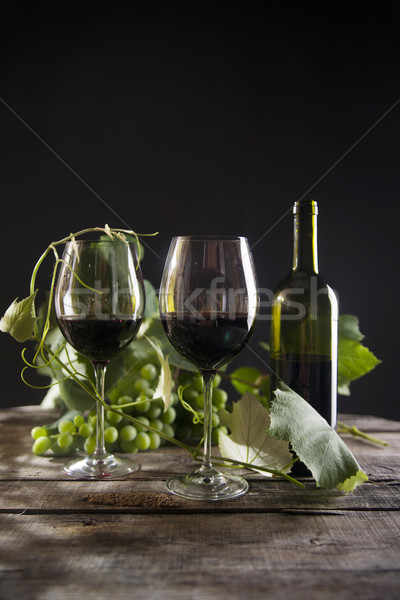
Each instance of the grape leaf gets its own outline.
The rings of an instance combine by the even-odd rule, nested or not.
[[[339,338],[349,339],[356,341],[361,341],[365,336],[361,332],[359,328],[359,320],[356,316],[348,314],[341,314],[339,317],[338,328],[338,332]]]
[[[169,365],[168,358],[164,358],[163,353],[157,341],[146,338],[149,343],[155,351],[157,355],[161,365],[161,371],[158,383],[153,396],[153,399],[161,398],[164,403],[164,413],[168,409],[171,397],[172,391],[172,378],[171,371]]]
[[[290,467],[285,469],[293,459],[287,442],[275,439],[266,433],[270,425],[270,418],[269,411],[263,406],[258,398],[247,391],[239,401],[234,404],[232,412],[228,412],[224,409],[219,412],[221,423],[227,427],[231,433],[227,435],[220,431],[219,436],[219,448],[222,456],[254,465],[255,471],[260,466],[272,469],[288,471]],[[258,471],[264,475],[271,476],[268,472]]]
[[[56,368],[56,363],[54,362],[47,367],[38,371],[40,373],[51,377],[51,384],[58,383],[58,385],[51,388],[41,403],[49,406],[50,400],[56,405],[62,400],[68,409],[72,410],[83,411],[91,409],[95,406],[96,402],[93,397],[88,394],[73,378],[65,379],[67,372],[61,367]],[[68,365],[73,367],[77,373],[85,377],[89,377],[94,383],[94,377],[93,368],[90,361],[76,351],[73,347],[66,343],[58,327],[51,330],[51,336],[52,342],[49,346],[54,353],[62,345],[66,346],[57,354],[63,364]],[[49,392],[53,389],[57,389],[59,394]],[[108,372],[105,379],[107,383]]]
[[[13,337],[19,342],[23,342],[31,338],[33,334],[35,324],[38,318],[34,316],[34,304],[37,290],[28,297],[18,302],[18,298],[16,298],[8,308],[0,321],[0,330],[11,335]]]
[[[97,401],[81,388],[72,378],[59,382],[59,389],[61,397],[68,409],[82,412],[88,410],[94,409]]]
[[[230,375],[230,379],[232,384],[237,391],[242,395],[248,391],[254,393],[255,388],[257,379],[262,376],[262,372],[255,368],[256,367],[240,367],[234,371]]]
[[[350,383],[374,369],[381,361],[367,348],[360,342],[364,337],[359,328],[359,323],[358,318],[352,315],[341,315],[339,319],[339,324],[338,363],[338,393],[345,395],[350,395]]]
[[[316,482],[317,487],[329,489],[337,487],[340,491],[351,492],[359,485],[369,479],[361,469],[352,453],[338,435],[309,403],[296,393],[282,383],[281,388],[274,391],[275,398],[271,407],[271,425],[269,429],[269,434],[278,439],[288,441],[299,458],[310,470]]]

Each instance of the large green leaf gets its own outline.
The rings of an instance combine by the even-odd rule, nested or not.
[[[282,389],[274,390],[275,398],[271,407],[271,425],[269,429],[269,434],[278,439],[290,442],[292,448],[299,458],[310,470],[318,487],[329,489],[336,487],[341,490],[351,492],[359,485],[369,479],[361,469],[351,452],[335,431],[302,397],[286,386],[282,384]]]
[[[6,311],[0,322],[0,330],[11,335],[13,337],[19,342],[23,342],[31,338],[33,334],[35,324],[37,319],[34,315],[34,304],[36,295],[36,291],[28,297],[18,302],[18,298],[13,301]]]
[[[251,464],[256,471],[258,466],[279,470],[287,472],[291,468],[285,468],[293,459],[287,442],[278,440],[267,434],[270,423],[269,411],[263,406],[258,398],[247,391],[240,400],[234,404],[232,412],[220,410],[221,423],[227,427],[231,432],[229,436],[221,432],[219,434],[219,448],[222,456]],[[268,472],[258,471],[264,475],[272,475]]]
[[[358,318],[352,315],[341,315],[339,319],[338,367],[338,392],[343,395],[350,395],[350,383],[374,369],[381,361],[367,348],[360,342],[364,337],[359,328],[359,323]]]

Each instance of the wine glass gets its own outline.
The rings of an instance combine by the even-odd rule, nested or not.
[[[134,244],[112,239],[105,241],[80,241],[68,242],[65,247],[59,272],[55,292],[55,313],[60,330],[71,346],[91,361],[94,369],[97,392],[104,402],[104,388],[106,369],[110,360],[130,343],[135,336],[141,324],[145,305],[145,297],[143,280],[137,258]],[[128,458],[115,456],[106,451],[104,436],[104,406],[97,401],[96,444],[94,452],[89,456],[72,460],[64,466],[64,471],[71,476],[89,479],[113,478],[133,472],[139,468],[137,464]]]
[[[204,449],[202,466],[193,473],[173,476],[166,482],[169,491],[186,498],[200,500],[215,500],[235,497],[247,492],[248,482],[236,474],[222,473],[213,467],[211,459],[212,395],[213,382],[217,369],[228,362],[241,351],[248,341],[253,331],[258,303],[256,278],[250,249],[246,238],[226,236],[181,236],[172,239],[163,274],[160,289],[160,317],[169,340],[179,353],[198,367],[203,379],[204,399]]]

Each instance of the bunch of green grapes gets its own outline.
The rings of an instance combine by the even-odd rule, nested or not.
[[[184,408],[182,404],[177,407],[177,428],[176,437],[181,440],[202,438],[203,434],[203,426],[202,421],[204,413],[204,398],[202,376],[198,373],[190,373],[186,371],[181,371],[178,376],[178,383],[181,387],[182,398],[198,415],[201,420],[199,422],[194,413]],[[220,388],[221,381],[221,377],[218,373],[215,377],[213,385],[212,410],[212,442],[216,444],[218,441],[219,431],[228,432],[226,427],[220,424],[219,411],[225,408],[228,398],[228,394],[224,389]]]
[[[109,407],[136,418],[136,423],[110,409],[105,412],[104,436],[107,452],[133,453],[156,449],[165,441],[160,433],[183,440],[191,438],[202,437],[202,424],[193,424],[193,413],[189,412],[180,404],[177,393],[172,393],[170,404],[165,412],[162,399],[152,400],[161,369],[156,357],[147,356],[147,361],[138,361],[121,383],[108,393]],[[57,456],[66,456],[78,450],[91,454],[95,450],[96,410],[81,414],[73,410],[74,414],[68,413],[52,424],[33,428],[31,434],[34,440],[32,450],[34,454],[41,456],[51,451]],[[203,412],[202,381],[200,375],[180,370],[177,380],[179,385],[184,385],[183,398],[201,417]],[[226,405],[227,393],[219,387],[221,379],[217,374],[215,381],[213,396],[213,441],[216,442],[220,428],[218,410]]]
[[[160,372],[156,365],[149,362],[142,365],[138,364],[134,372],[130,374],[129,383],[131,394],[121,394],[116,390],[110,394],[111,398],[110,410],[105,410],[104,435],[106,450],[110,452],[132,453],[158,448],[164,440],[159,434],[161,432],[173,438],[175,434],[174,422],[176,418],[176,410],[174,406],[178,401],[177,393],[172,393],[170,404],[165,412],[162,399],[152,400],[154,389],[152,385],[157,383]],[[89,454],[94,451],[96,442],[95,438],[97,415],[94,410],[84,414],[77,413],[73,415],[69,413],[52,425],[32,428],[31,434],[34,440],[32,450],[35,455],[43,455],[51,449],[56,456],[65,456],[79,449]],[[112,410],[133,416],[138,422],[134,424],[128,419]]]

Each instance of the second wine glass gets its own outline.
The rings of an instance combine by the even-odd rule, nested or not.
[[[94,369],[97,392],[103,402],[97,401],[96,444],[94,452],[89,456],[72,460],[64,467],[64,471],[71,476],[88,479],[100,479],[118,477],[132,472],[138,469],[137,463],[125,457],[118,457],[106,452],[104,437],[104,388],[106,369],[110,360],[131,342],[140,327],[144,311],[145,297],[142,275],[137,260],[134,244],[117,241],[86,241],[68,242],[65,247],[55,292],[55,310],[59,328],[72,347],[91,361]]]
[[[186,475],[175,475],[166,482],[169,491],[186,498],[201,500],[215,500],[236,497],[246,492],[248,488],[246,480],[235,474],[222,473],[213,467],[211,459],[212,397],[213,381],[218,369],[239,353],[247,343],[253,330],[257,308],[257,285],[251,252],[246,237],[182,236],[172,240],[164,269],[160,290],[160,317],[169,340],[178,352],[196,366],[202,374],[204,393],[204,449],[202,466],[194,472]]]

